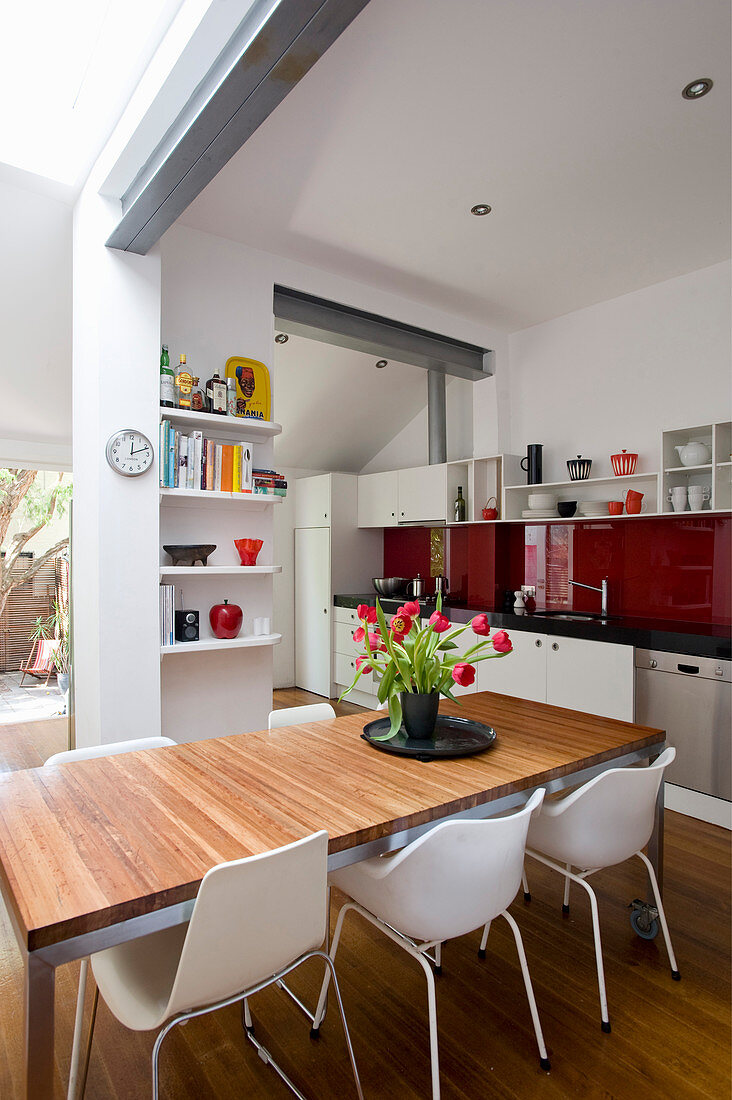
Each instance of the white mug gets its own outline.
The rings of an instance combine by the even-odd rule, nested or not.
[[[697,511],[702,509],[705,501],[709,500],[712,492],[708,486],[690,485],[688,491],[688,498],[690,510]]]
[[[269,617],[258,617],[254,619],[253,626],[253,631],[256,636],[268,635],[270,632],[271,623]]]
[[[673,509],[676,513],[686,510],[688,495],[686,486],[678,486],[672,488],[667,498],[672,504]]]

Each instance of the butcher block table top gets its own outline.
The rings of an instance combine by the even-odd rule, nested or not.
[[[0,881],[24,946],[30,952],[193,898],[206,871],[216,864],[267,851],[325,828],[332,855],[564,777],[664,742],[664,731],[490,693],[465,696],[461,707],[443,700],[440,711],[469,717],[494,726],[498,738],[491,750],[475,756],[427,763],[379,752],[359,737],[372,712],[305,724],[0,776]]]

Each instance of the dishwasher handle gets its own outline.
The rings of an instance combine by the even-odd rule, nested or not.
[[[699,665],[693,665],[678,663],[677,666],[678,671],[683,673],[690,674],[699,674],[700,670]]]

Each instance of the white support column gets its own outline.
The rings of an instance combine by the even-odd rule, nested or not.
[[[73,525],[74,617],[74,667],[77,746],[83,746],[160,734],[160,677],[158,606],[159,520],[157,463],[137,479],[114,474],[105,460],[105,443],[114,430],[129,427],[139,429],[152,441],[157,455],[160,328],[161,265],[157,248],[144,258],[106,248],[104,243],[119,218],[119,202],[101,198],[90,180],[74,210],[73,317],[73,437],[74,503]]]

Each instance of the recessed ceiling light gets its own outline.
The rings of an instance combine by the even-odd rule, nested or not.
[[[382,359],[377,361],[375,365],[377,369],[381,369],[385,368],[388,364],[388,360]]]
[[[484,216],[490,213],[492,209],[490,205],[484,204],[476,204],[471,209],[471,214],[478,216]]]
[[[682,92],[683,98],[691,100],[699,99],[708,93],[711,89],[713,85],[713,81],[709,78],[700,78],[686,85]]]
[[[275,342],[281,344],[285,344],[289,338],[288,334],[280,333],[275,336]]]

